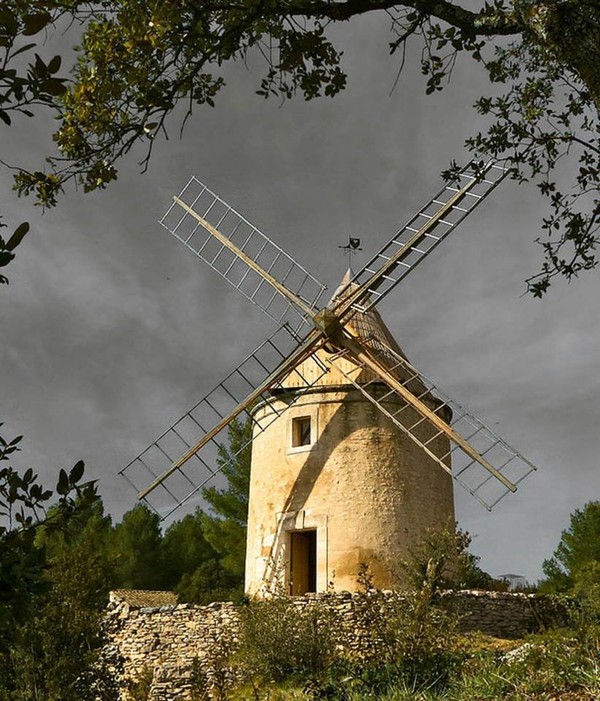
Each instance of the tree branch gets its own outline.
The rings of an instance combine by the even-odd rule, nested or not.
[[[496,8],[489,8],[480,13],[473,12],[445,0],[408,0],[400,4],[404,7],[413,9],[418,12],[445,22],[452,26],[474,35],[488,36],[520,34],[525,27],[513,13],[503,11]],[[396,0],[347,0],[343,3],[314,0],[306,2],[299,0],[291,3],[285,14],[312,17],[325,17],[338,21],[347,20],[354,16],[377,10],[386,10],[399,5]]]

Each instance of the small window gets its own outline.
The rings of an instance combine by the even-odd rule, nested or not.
[[[299,417],[292,419],[292,447],[311,446],[311,417]]]

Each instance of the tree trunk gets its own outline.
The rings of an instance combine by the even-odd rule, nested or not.
[[[600,113],[600,0],[515,0],[515,9],[527,30],[533,34],[537,42],[553,51],[557,58],[575,72],[586,86],[597,109]]]

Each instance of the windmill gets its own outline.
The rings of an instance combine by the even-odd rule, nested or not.
[[[230,422],[248,416],[254,426],[251,440],[264,460],[277,442],[286,441],[290,465],[299,465],[290,484],[303,483],[303,504],[323,472],[324,460],[307,470],[321,450],[330,453],[350,434],[328,417],[328,435],[307,408],[316,393],[338,391],[336,415],[342,416],[349,396],[369,424],[373,441],[385,434],[389,443],[370,452],[375,456],[375,482],[368,486],[369,496],[361,508],[387,524],[377,537],[388,544],[388,552],[372,554],[373,562],[398,555],[392,542],[416,513],[430,513],[429,522],[453,514],[451,483],[454,479],[489,511],[536,467],[411,365],[381,320],[375,307],[475,209],[507,175],[498,163],[469,163],[408,221],[356,275],[347,276],[331,300],[324,304],[325,286],[212,191],[192,176],[162,218],[160,223],[190,251],[203,260],[275,322],[277,330],[220,383],[120,472],[138,490],[138,494],[165,518],[184,503],[198,500],[204,487],[217,478],[224,461],[217,459]],[[336,550],[341,571],[346,567],[334,539],[326,512],[315,516],[315,508],[300,508],[285,481],[265,467],[251,486],[246,588],[256,594],[282,558],[289,577],[296,551],[296,581],[291,593],[321,589],[331,572]],[[366,478],[362,457],[337,465],[336,485],[343,476],[348,490]],[[408,493],[420,495],[410,513],[394,505]],[[352,492],[352,497],[338,493],[335,498],[357,509],[362,497]],[[352,552],[369,555],[375,549],[354,543]],[[346,516],[340,539],[347,540],[352,516]],[[353,539],[360,541],[367,528],[355,523]],[[377,467],[386,451],[391,455],[383,472]],[[252,508],[260,501],[270,502],[268,510]],[[394,470],[396,462],[404,463],[402,476]],[[390,492],[388,480],[399,482],[399,488]],[[389,445],[400,443],[402,455]],[[324,439],[316,450],[317,434]],[[274,495],[281,484],[279,501]]]

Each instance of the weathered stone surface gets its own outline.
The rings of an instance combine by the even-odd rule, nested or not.
[[[316,591],[356,589],[356,574],[361,564],[367,564],[378,588],[389,588],[396,580],[395,565],[416,548],[427,530],[440,531],[454,523],[452,479],[384,414],[348,385],[330,386],[332,372],[326,376],[327,384],[308,392],[262,433],[257,433],[253,442],[246,563],[246,592],[258,597],[284,581],[286,593],[292,593],[290,565],[290,534],[297,531],[316,530]],[[313,432],[311,445],[291,448],[291,422],[301,417],[310,418]],[[283,412],[286,399],[256,407],[254,416],[259,425],[270,423],[274,411]],[[402,410],[402,420],[412,427],[421,418],[399,401],[390,400],[385,403],[392,414]],[[449,449],[447,439],[438,437],[428,445],[435,454],[444,455]],[[429,437],[418,432],[431,430],[421,425],[413,430],[424,442]],[[310,359],[300,369],[311,377]]]

